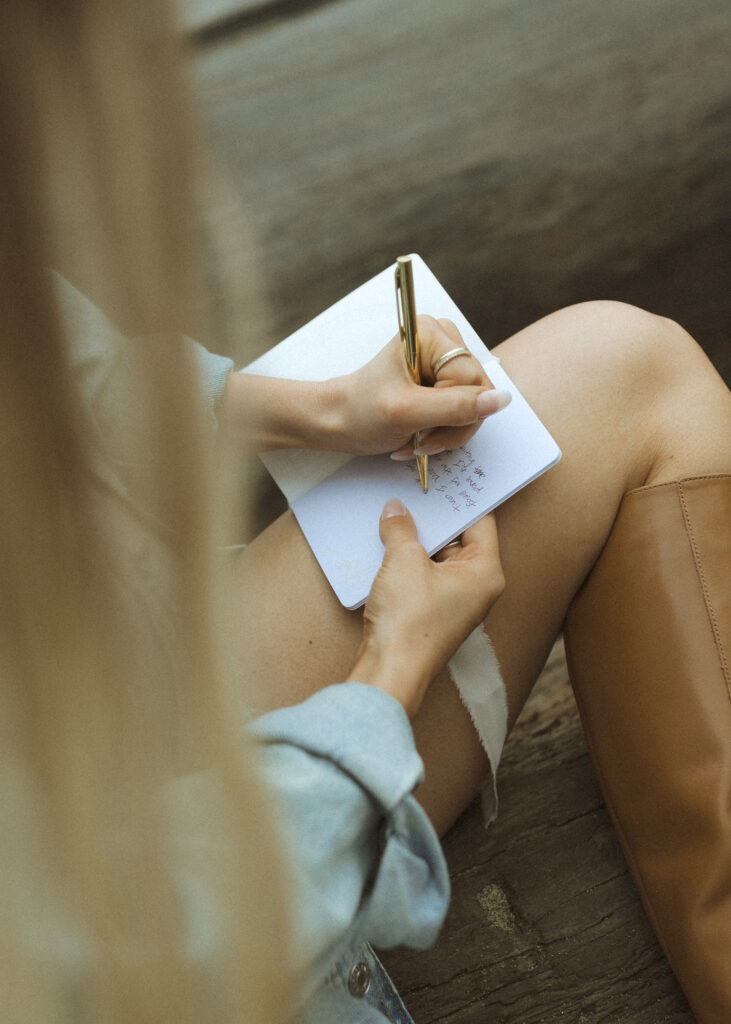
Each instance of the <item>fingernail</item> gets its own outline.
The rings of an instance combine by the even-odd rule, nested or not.
[[[396,499],[390,499],[385,505],[381,514],[381,519],[385,519],[396,516],[402,516],[406,515],[407,510],[400,500]]]
[[[506,407],[512,400],[512,394],[510,391],[501,389],[494,389],[485,391],[479,394],[476,401],[476,407],[478,418],[484,418]]]
[[[397,451],[390,454],[390,458],[395,461],[406,461],[414,458],[414,452],[405,452]]]

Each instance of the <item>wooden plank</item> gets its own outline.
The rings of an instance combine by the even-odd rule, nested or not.
[[[181,28],[198,45],[208,45],[219,41],[234,33],[265,27],[278,20],[284,20],[310,13],[314,8],[334,2],[338,0],[178,0],[178,15]]]
[[[231,26],[239,19],[267,7],[271,7],[277,0],[177,0],[176,9],[181,28],[187,33],[198,35],[208,28],[224,24]]]

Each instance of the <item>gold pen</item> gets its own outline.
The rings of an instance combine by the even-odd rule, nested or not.
[[[402,256],[397,259],[395,279],[397,310],[400,337],[404,343],[406,361],[415,383],[421,385],[420,351],[416,320],[412,262],[410,256]],[[416,458],[421,485],[424,493],[428,491],[428,455],[417,455]],[[420,436],[418,432],[413,436],[412,443],[416,449],[420,444]]]

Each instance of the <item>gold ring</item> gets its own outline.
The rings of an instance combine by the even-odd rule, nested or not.
[[[463,355],[472,356],[471,351],[465,347],[461,347],[450,350],[439,358],[434,365],[433,370],[434,377],[436,377],[440,369],[448,362],[454,358]]]

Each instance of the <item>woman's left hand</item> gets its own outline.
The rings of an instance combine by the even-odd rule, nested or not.
[[[482,620],[503,591],[505,585],[494,515],[485,516],[465,531],[459,542],[443,549],[431,560],[419,541],[413,518],[400,501],[392,500],[384,506],[379,524],[379,533],[385,548],[383,561],[365,605],[362,641],[347,679],[372,685],[385,691],[401,702],[411,718],[417,712],[429,684],[463,641]]]
[[[450,359],[435,375],[433,369],[438,359],[453,349],[465,346],[455,325],[449,320],[418,316],[418,326],[421,360],[422,387],[414,382],[407,367],[402,344],[397,334],[370,362],[353,373],[327,382],[338,396],[338,449],[358,454],[393,453],[396,458],[414,458],[413,434],[421,433],[419,452],[431,455],[461,447],[474,435],[484,418],[504,407],[511,400],[508,392],[496,391],[477,359],[470,354]]]

